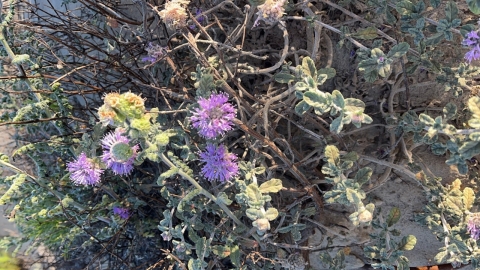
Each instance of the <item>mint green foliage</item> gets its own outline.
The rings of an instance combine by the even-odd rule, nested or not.
[[[428,115],[423,113],[417,116],[414,112],[408,112],[404,114],[399,122],[399,131],[412,134],[415,143],[424,143],[431,146],[432,152],[437,155],[444,155],[447,151],[450,157],[446,160],[446,164],[457,166],[458,170],[461,174],[467,174],[468,170],[467,161],[476,155],[480,153],[480,120],[480,98],[474,96],[468,100],[467,106],[471,114],[468,125],[474,129],[457,129],[448,122],[456,117],[458,108],[452,103],[448,103],[443,109],[443,115],[433,118]]]
[[[353,152],[341,156],[337,147],[329,144],[325,149],[325,159],[327,163],[322,168],[322,173],[330,176],[325,178],[329,183],[333,185],[331,189],[324,194],[325,201],[328,203],[338,203],[346,205],[353,205],[356,211],[349,216],[350,219],[355,226],[361,224],[370,224],[373,216],[375,205],[371,203],[365,206],[361,200],[366,199],[366,195],[362,188],[362,185],[369,181],[372,174],[372,169],[368,167],[365,167],[357,171],[357,172],[353,178],[348,178],[349,175],[345,172],[351,169],[358,158],[357,154]]]
[[[295,107],[295,111],[301,115],[313,108],[316,114],[323,115],[328,113],[332,116],[337,116],[330,124],[330,130],[335,133],[340,133],[344,125],[352,123],[358,128],[361,127],[361,123],[368,124],[372,122],[372,118],[364,113],[365,105],[361,100],[350,98],[345,99],[339,91],[335,90],[331,93],[321,91],[317,88],[326,82],[326,80],[334,77],[336,73],[334,68],[316,69],[314,61],[308,57],[302,59],[302,65],[295,68],[295,75],[289,74],[288,67],[284,67],[281,72],[275,75],[275,80],[280,83],[295,83],[294,87],[297,98],[302,99]]]
[[[391,66],[395,60],[402,57],[406,54],[410,47],[409,43],[403,42],[398,44],[391,48],[387,55],[379,48],[373,48],[370,52],[370,57],[359,62],[358,67],[360,71],[364,72],[364,76],[367,82],[373,82],[380,76],[384,78],[389,77],[392,71]]]
[[[469,8],[473,13],[478,15],[479,13],[480,15],[480,1],[478,0],[466,0],[467,3]]]
[[[266,209],[265,205],[271,201],[272,199],[269,193],[278,193],[282,188],[282,183],[280,179],[271,179],[259,185],[258,184],[255,175],[252,175],[252,179],[251,183],[247,185],[245,181],[239,180],[236,181],[236,187],[240,190],[235,196],[238,203],[246,208],[246,216],[253,221],[252,225],[257,228],[257,234],[262,235],[271,228],[270,221],[274,220],[278,217],[279,213],[277,209],[273,207],[269,207]]]
[[[454,267],[458,267],[462,265],[471,262],[475,269],[480,268],[480,249],[476,241],[472,239],[467,231],[467,227],[469,214],[475,204],[476,197],[474,190],[469,187],[462,188],[462,182],[458,179],[454,181],[451,185],[443,186],[440,179],[427,179],[425,184],[429,191],[427,194],[428,203],[425,207],[425,211],[415,217],[418,222],[427,226],[444,246],[440,248],[439,252],[435,257],[436,263],[450,263]]]
[[[392,227],[399,221],[401,214],[399,208],[392,208],[385,220],[380,216],[372,222],[372,227],[377,230],[371,236],[372,245],[364,247],[364,255],[371,260],[371,266],[376,269],[389,270],[399,269],[400,270],[405,270],[410,269],[409,264],[409,260],[403,255],[404,251],[413,250],[417,241],[416,237],[412,235],[405,236],[399,239],[401,232]]]

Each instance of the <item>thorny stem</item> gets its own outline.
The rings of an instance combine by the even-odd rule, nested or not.
[[[244,227],[246,227],[230,210],[224,203],[220,201],[213,195],[203,188],[199,183],[186,173],[180,169],[179,168],[178,173],[178,174],[191,183],[196,188],[201,191],[201,195],[202,194],[217,204],[237,225]],[[171,168],[176,166],[163,154],[165,153],[162,153],[159,155],[163,162]]]

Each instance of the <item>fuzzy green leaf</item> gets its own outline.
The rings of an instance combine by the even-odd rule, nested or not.
[[[367,27],[369,28],[359,30],[354,36],[355,36],[360,39],[367,40],[371,40],[377,38],[378,36],[376,27]]]
[[[387,55],[388,58],[399,58],[406,54],[410,48],[410,46],[409,44],[405,42],[400,42],[402,43],[399,43],[393,47],[392,48]]]
[[[359,169],[355,176],[355,181],[361,186],[369,180],[372,175],[373,171],[372,169],[368,167],[364,167],[364,168]]]
[[[230,205],[232,202],[233,201],[229,199],[227,194],[224,192],[220,192],[217,196],[217,200],[226,205]]]
[[[396,207],[395,207],[391,209],[387,217],[386,223],[388,227],[390,227],[397,223],[400,218],[401,214],[400,209]]]
[[[327,145],[325,148],[324,153],[325,151],[325,157],[327,158],[327,162],[332,164],[336,164],[339,162],[340,158],[339,150],[336,146],[332,145]]]
[[[453,22],[454,19],[458,18],[458,11],[457,4],[452,1],[450,1],[446,4],[445,9],[445,14],[448,22]]]
[[[295,80],[295,76],[291,74],[285,72],[282,72],[278,73],[274,76],[275,80],[276,81],[280,83],[289,83],[294,81]]]
[[[471,11],[475,14],[477,15],[480,14],[480,0],[466,0],[467,3],[470,10]]]
[[[309,105],[303,100],[302,99],[295,107],[295,112],[300,115],[302,115],[310,109],[310,105]]]
[[[398,249],[401,250],[411,250],[415,247],[417,240],[415,236],[413,235],[410,235],[406,236],[399,242]]]
[[[266,212],[265,213],[265,218],[266,218],[271,221],[277,218],[279,213],[277,209],[275,208],[268,208]]]
[[[324,68],[320,69],[316,72],[320,75],[317,76],[317,83],[318,81],[318,76],[319,76],[323,74],[327,75],[327,79],[331,79],[331,78],[335,77],[336,73],[336,70],[333,68]]]
[[[459,153],[466,159],[470,158],[478,154],[480,154],[480,142],[472,141],[468,141],[461,146],[459,150]]]
[[[317,72],[314,61],[309,57],[305,57],[302,61],[302,68],[303,72],[313,78],[316,78],[317,76]]]
[[[239,267],[241,266],[240,257],[240,250],[238,246],[235,246],[231,247],[230,259],[232,263],[234,266]]]
[[[467,187],[463,190],[463,202],[465,209],[470,210],[471,206],[472,207],[475,200],[475,194],[473,190],[471,188]]]
[[[325,93],[318,90],[314,90],[316,91],[308,91],[304,93],[303,99],[309,106],[314,107],[316,111],[318,111],[322,114],[327,112],[330,110],[332,102],[332,97],[330,93]]]
[[[448,103],[443,109],[444,118],[447,119],[445,120],[452,119],[457,113],[457,109],[456,105],[452,103]]]
[[[259,188],[261,193],[275,193],[279,191],[283,188],[282,183],[283,182],[279,179],[274,178],[270,180],[261,184]]]
[[[341,115],[332,121],[330,125],[330,130],[332,133],[339,134],[341,131],[344,125],[342,119],[343,121],[343,114],[341,114]]]

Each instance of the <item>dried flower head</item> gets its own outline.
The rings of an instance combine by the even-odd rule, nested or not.
[[[98,164],[94,163],[92,160],[88,159],[85,153],[81,153],[77,160],[68,163],[67,166],[68,171],[71,173],[70,178],[76,185],[95,185],[99,183],[101,179],[100,178],[103,171]]]
[[[119,106],[120,102],[121,95],[119,93],[113,92],[115,93],[109,93],[105,95],[103,99],[104,99],[104,104],[112,108],[116,108]]]
[[[115,174],[126,175],[130,173],[133,169],[133,165],[134,161],[137,156],[137,152],[139,148],[139,145],[130,146],[130,141],[127,137],[122,135],[122,130],[118,129],[117,130],[106,135],[101,141],[104,152],[101,158],[108,168],[111,168]]]
[[[130,215],[129,210],[127,208],[115,207],[117,206],[113,207],[113,210],[114,214],[121,216],[119,217],[123,219],[128,219]]]
[[[279,21],[282,17],[285,11],[284,6],[286,2],[286,0],[266,0],[264,4],[257,6],[258,10],[257,14],[258,16],[254,23],[253,27],[256,27],[259,23],[259,21],[264,21],[266,24],[271,25]]]
[[[216,146],[212,144],[208,144],[206,147],[206,151],[202,152],[199,154],[201,161],[205,163],[201,171],[204,176],[207,180],[212,181],[219,180],[220,182],[224,182],[229,180],[238,174],[238,166],[236,162],[237,158],[236,154],[228,153],[224,145]]]
[[[476,212],[478,213],[474,213],[470,214],[470,215],[467,226],[467,230],[471,236],[472,239],[477,240],[480,238],[480,212]]]
[[[471,61],[480,59],[480,38],[478,34],[478,31],[472,31],[468,33],[467,34],[462,43],[462,45],[466,46],[470,48],[470,49],[471,50],[466,53],[464,58],[470,63]]]
[[[198,129],[200,134],[206,138],[212,139],[219,135],[223,135],[226,131],[231,130],[233,125],[232,121],[235,117],[236,113],[236,109],[229,103],[227,94],[223,93],[219,94],[212,94],[209,99],[200,98],[198,102],[200,107],[195,109],[191,118],[192,126]]]
[[[165,3],[165,7],[163,11],[158,12],[159,16],[163,19],[167,26],[172,29],[182,28],[186,26],[187,22],[188,15],[186,11],[186,8],[190,2],[190,0],[173,0]]]

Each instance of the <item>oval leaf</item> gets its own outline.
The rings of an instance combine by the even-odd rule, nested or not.
[[[274,178],[270,180],[261,184],[259,188],[261,193],[275,193],[279,191],[283,188],[282,183],[283,182],[279,179]]]
[[[400,250],[412,250],[416,244],[417,240],[415,236],[413,235],[409,235],[405,237],[400,241],[398,248]]]
[[[390,227],[397,223],[400,218],[401,214],[400,209],[396,207],[395,207],[391,209],[387,217],[387,218],[386,222],[388,227]]]

